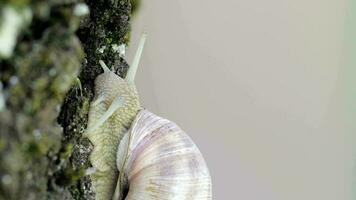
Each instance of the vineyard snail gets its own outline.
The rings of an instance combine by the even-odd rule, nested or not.
[[[95,99],[91,102],[88,119],[88,127],[84,134],[92,143],[94,148],[89,157],[94,170],[90,175],[96,200],[106,200],[110,199],[117,200],[187,200],[212,200],[211,181],[208,169],[202,155],[192,140],[174,123],[158,116],[140,107],[136,90],[134,84],[134,79],[146,36],[145,33],[141,39],[133,63],[124,80],[110,71],[103,61],[99,61],[105,73],[98,75],[95,81]]]

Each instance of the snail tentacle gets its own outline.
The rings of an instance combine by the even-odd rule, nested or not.
[[[107,66],[102,60],[99,60],[99,63],[102,68],[104,70],[104,74],[105,73],[111,72],[111,71]]]
[[[93,131],[99,127],[110,117],[111,117],[114,112],[118,109],[123,106],[125,101],[125,97],[121,96],[116,97],[110,106],[107,110],[102,116],[93,126],[88,128],[87,131],[89,133]]]
[[[130,67],[126,75],[126,78],[125,78],[129,84],[134,85],[134,81],[139,64],[140,60],[142,54],[146,39],[147,35],[147,33],[143,33],[140,40],[136,53],[131,66]]]

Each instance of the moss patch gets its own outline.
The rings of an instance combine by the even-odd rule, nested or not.
[[[113,66],[119,75],[124,76],[128,68],[127,63],[116,51],[113,47],[128,43],[130,28],[131,5],[129,0],[6,0],[0,2],[0,28],[3,21],[1,13],[4,6],[12,6],[17,9],[30,9],[31,17],[30,21],[19,28],[15,47],[10,58],[0,58],[0,199],[93,199],[94,195],[92,191],[90,177],[85,175],[87,169],[91,167],[88,157],[92,149],[92,145],[87,139],[83,139],[82,135],[86,127],[89,103],[93,97],[93,82],[95,78],[101,71],[97,61],[102,60],[109,66]],[[87,15],[79,15],[77,11],[78,5],[85,9],[85,3],[91,12]]]

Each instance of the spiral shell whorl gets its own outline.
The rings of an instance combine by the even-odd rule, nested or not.
[[[211,181],[208,169],[202,155],[192,140],[175,123],[157,116],[146,110],[141,110],[138,114],[129,131],[120,142],[117,158],[117,166],[119,170],[121,169],[129,185],[129,190],[125,200],[207,200],[211,199]],[[122,185],[126,181],[121,181]]]

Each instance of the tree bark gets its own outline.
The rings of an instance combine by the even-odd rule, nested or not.
[[[93,147],[87,139],[81,138],[86,127],[89,104],[93,97],[94,77],[103,72],[97,62],[102,59],[108,66],[112,66],[119,75],[124,76],[128,68],[127,64],[117,51],[118,46],[127,44],[129,40],[131,11],[131,5],[129,0],[68,0],[31,1],[27,0],[9,0],[0,3],[0,42],[5,24],[7,9],[14,8],[16,13],[30,14],[18,28],[14,47],[10,56],[2,55],[0,61],[0,199],[94,199],[94,194],[89,176],[85,174],[86,170],[91,167],[88,157]],[[0,43],[0,50],[5,46]],[[90,11],[87,15],[86,8]]]

